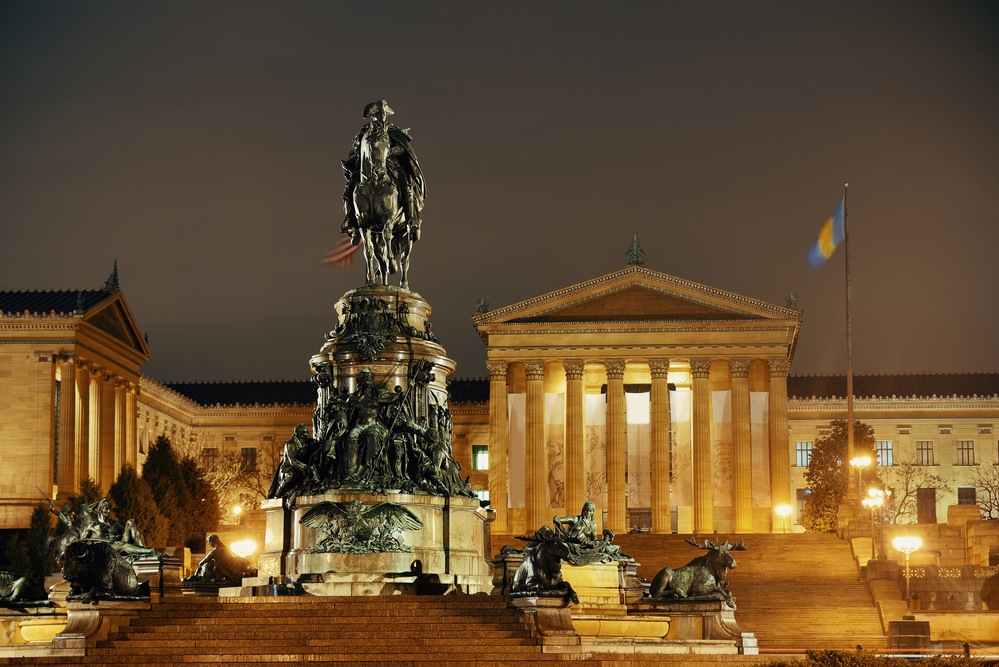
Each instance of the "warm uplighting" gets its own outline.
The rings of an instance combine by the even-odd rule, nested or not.
[[[792,511],[792,508],[788,505],[784,504],[776,507],[775,509],[776,513],[782,517],[784,521],[784,532],[788,532],[787,529],[787,525],[788,517]]]
[[[856,469],[858,477],[857,486],[857,492],[859,496],[862,481],[862,470],[871,464],[871,458],[867,456],[862,457],[857,457],[850,460],[850,465]]]
[[[234,506],[232,510],[233,514],[237,515],[238,516],[242,511],[242,510],[241,506],[237,505],[238,506]]]
[[[922,543],[920,538],[916,537],[898,537],[893,540],[894,547],[905,555],[905,560],[906,594],[907,608],[910,604],[911,599],[910,592],[909,565],[909,558],[910,554],[921,547]]]
[[[230,547],[231,551],[244,558],[253,553],[257,547],[256,543],[253,540],[247,539],[233,543]]]

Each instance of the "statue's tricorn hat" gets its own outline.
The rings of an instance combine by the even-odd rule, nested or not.
[[[365,108],[363,114],[363,118],[373,117],[377,112],[382,112],[386,115],[394,115],[394,111],[389,107],[386,100],[381,100],[368,104]]]

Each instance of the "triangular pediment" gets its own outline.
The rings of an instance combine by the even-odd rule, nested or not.
[[[708,320],[759,319],[757,316],[718,307],[639,285],[632,285],[614,292],[601,294],[589,299],[535,315],[511,320],[515,322],[597,322],[620,321],[685,321]]]
[[[110,299],[102,303],[84,315],[84,320],[112,337],[124,345],[140,353],[148,358],[149,352],[142,335],[129,309],[119,291]]]
[[[607,322],[668,322],[785,320],[800,318],[800,313],[795,309],[783,308],[750,298],[712,288],[640,267],[630,267],[625,270],[486,313],[475,315],[474,320],[477,325]]]

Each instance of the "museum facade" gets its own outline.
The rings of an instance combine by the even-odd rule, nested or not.
[[[479,495],[497,510],[494,533],[525,533],[549,522],[552,515],[577,514],[584,501],[594,501],[602,527],[619,532],[744,533],[789,530],[794,522],[774,512],[783,504],[799,511],[807,491],[803,476],[813,442],[846,415],[844,376],[790,376],[802,315],[796,308],[777,306],[632,265],[620,271],[472,317],[485,346],[489,379],[455,379],[448,385],[453,425],[452,452]],[[316,393],[311,381],[184,383],[164,384],[140,374],[150,351],[115,279],[102,290],[0,291],[0,467],[7,472],[0,482],[0,528],[23,528],[43,493],[62,499],[76,492],[80,478],[92,477],[106,490],[126,462],[140,468],[150,444],[164,434],[183,452],[199,455],[207,468],[225,454],[238,456],[246,466],[270,467],[297,423],[311,424]],[[882,466],[911,459],[949,481],[950,491],[936,493],[938,507],[973,500],[972,470],[996,464],[998,442],[992,429],[999,418],[999,373],[854,376],[855,417],[873,427]]]

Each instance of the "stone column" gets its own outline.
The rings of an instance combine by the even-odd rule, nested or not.
[[[671,534],[670,497],[670,470],[671,454],[670,445],[671,427],[668,378],[669,360],[649,360],[651,379],[651,425],[651,475],[652,533],[659,534]]]
[[[117,376],[115,380],[115,404],[114,408],[115,414],[115,431],[114,435],[115,453],[114,475],[117,476],[127,459],[127,447],[126,442],[127,420],[126,409],[127,381]]]
[[[607,413],[606,422],[607,456],[606,470],[607,476],[607,502],[608,528],[619,534],[627,533],[626,514],[626,454],[627,440],[626,407],[623,382],[626,363],[622,361],[605,362],[607,377]]]
[[[103,383],[103,373],[98,365],[90,365],[89,411],[89,433],[88,476],[96,481],[100,479],[102,415]]]
[[[137,442],[137,401],[138,385],[130,382],[127,387],[126,404],[126,455],[125,462],[133,467],[137,466],[138,443]]]
[[[526,422],[525,426],[526,444],[526,465],[525,486],[527,510],[527,530],[530,535],[548,522],[546,497],[547,465],[545,433],[545,413],[543,380],[545,366],[543,362],[524,362],[526,377]]]
[[[91,476],[89,465],[90,447],[89,448],[90,426],[90,386],[91,378],[88,364],[77,357],[74,359],[76,367],[74,399],[76,404],[74,433],[75,455],[74,470],[72,484],[72,494],[78,493],[79,480]]]
[[[105,372],[99,374],[100,388],[100,399],[99,404],[100,414],[98,443],[99,441],[99,474],[97,481],[101,489],[105,493],[114,481],[116,473],[115,464],[116,449],[115,444],[116,419],[115,410],[115,377],[113,373]]]
[[[692,359],[690,363],[692,378],[693,462],[693,494],[694,534],[705,534],[713,532],[713,471],[711,445],[711,403],[708,378],[711,364],[711,359]]]
[[[60,414],[55,417],[59,422],[59,438],[57,458],[58,471],[57,484],[61,495],[71,495],[75,494],[74,482],[79,478],[75,476],[77,471],[76,454],[76,365],[72,356],[61,356],[59,364],[60,374]]]
[[[583,378],[586,362],[581,361],[564,361],[563,365],[566,374],[565,413],[565,464],[566,512],[572,514],[580,511],[584,503],[588,500],[585,496],[585,415]]]
[[[508,533],[509,441],[508,406],[506,376],[508,367],[507,363],[486,363],[490,378],[490,422],[488,455],[489,459],[488,484],[491,508],[496,512],[496,518],[490,530],[498,535]]]
[[[782,528],[781,523],[784,519],[774,511],[780,505],[790,505],[790,471],[787,412],[787,378],[790,368],[790,361],[786,359],[767,360],[770,370],[769,403],[769,440],[772,507],[772,532],[779,532]]]
[[[734,461],[734,476],[733,480],[734,496],[734,521],[736,533],[753,533],[752,510],[751,413],[749,383],[749,373],[750,359],[735,359],[730,361],[732,384],[732,418]]]

